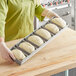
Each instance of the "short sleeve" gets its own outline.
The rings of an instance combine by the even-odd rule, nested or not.
[[[7,14],[8,8],[7,4],[7,0],[0,0],[0,37],[4,37],[5,35],[5,21]]]
[[[44,8],[40,5],[36,5],[35,10],[35,15],[40,21],[44,21],[42,20],[46,17],[42,16],[41,17],[42,12],[46,9]]]

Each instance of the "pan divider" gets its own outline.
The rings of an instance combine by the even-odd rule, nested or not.
[[[27,39],[23,39],[26,41],[30,43],[37,48],[38,48],[40,47]]]
[[[44,40],[44,42],[49,41],[36,33],[33,33],[36,35],[40,37],[40,38]]]
[[[30,55],[30,53],[18,46],[15,47],[20,50],[24,53],[25,53],[26,56]]]
[[[56,34],[50,31],[44,27],[42,28],[50,32],[52,36],[53,35],[57,35]]]

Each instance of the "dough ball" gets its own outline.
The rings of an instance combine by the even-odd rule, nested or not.
[[[51,36],[50,32],[46,31],[48,30],[42,29],[40,29],[36,31],[36,35],[37,34],[44,38],[48,40],[49,38],[50,40]]]
[[[40,46],[43,44],[43,41],[39,36],[33,35],[29,37],[28,40],[37,45]]]
[[[16,49],[12,50],[12,52],[16,58],[16,59],[21,60],[22,60],[26,57],[25,56],[22,51],[18,50],[19,49]]]
[[[35,49],[35,47],[31,44],[28,42],[24,42],[22,43],[18,46],[30,53],[32,53]]]
[[[61,18],[55,18],[51,20],[52,22],[63,28],[64,27],[66,26],[66,22]]]
[[[59,28],[54,24],[50,23],[50,24],[45,25],[45,28],[52,32],[56,34],[58,31],[59,33]]]

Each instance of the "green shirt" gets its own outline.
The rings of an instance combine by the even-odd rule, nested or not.
[[[41,19],[41,22],[44,18],[45,17],[41,16],[41,12],[42,13],[44,9],[41,5],[37,5],[37,1],[35,0],[0,0],[0,37],[5,37],[5,41],[8,41],[16,39],[22,38],[26,36],[32,32],[33,32],[34,28],[33,22],[34,18],[34,16],[38,17],[40,21]]]

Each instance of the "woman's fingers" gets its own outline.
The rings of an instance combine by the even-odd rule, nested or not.
[[[13,63],[13,60],[9,57],[8,53],[6,56],[3,56],[1,57],[10,63]]]
[[[14,62],[8,55],[7,60],[10,62],[8,63],[13,63]]]
[[[13,63],[14,62],[10,57],[9,55],[8,59],[9,63]]]
[[[16,59],[12,52],[10,50],[9,54],[10,58],[14,60]]]

